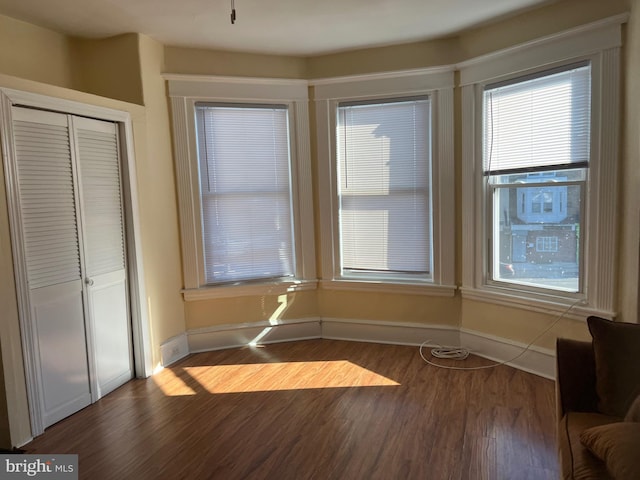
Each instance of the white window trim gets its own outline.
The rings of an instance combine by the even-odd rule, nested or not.
[[[226,297],[282,293],[316,288],[315,249],[309,130],[308,95],[308,82],[301,80],[268,79],[237,77],[219,77],[165,74],[172,108],[173,134],[182,245],[184,286],[183,294],[186,301]],[[197,102],[231,102],[251,104],[260,103],[286,104],[289,108],[291,135],[292,194],[296,264],[295,278],[280,281],[246,282],[221,286],[207,285],[205,279],[197,151],[194,108]]]
[[[465,298],[547,313],[563,313],[572,318],[581,318],[593,314],[611,318],[615,316],[617,217],[616,211],[619,152],[619,128],[621,24],[626,22],[629,16],[625,14],[469,61],[459,65],[462,91],[462,226],[463,277],[461,292]],[[481,162],[481,133],[482,87],[498,80],[570,64],[581,60],[590,60],[592,67],[592,116],[591,153],[586,221],[588,232],[584,248],[584,293],[580,295],[522,290],[515,286],[504,287],[489,283],[486,277],[487,225],[484,213],[486,197]]]
[[[309,82],[313,86],[316,106],[320,217],[322,260],[322,288],[358,291],[391,292],[440,296],[454,296],[455,290],[455,206],[453,90],[454,84],[454,70],[452,66],[378,74],[315,80]],[[427,281],[414,280],[410,281],[384,279],[358,280],[341,277],[339,253],[338,202],[337,192],[335,123],[337,105],[342,101],[367,100],[408,97],[428,94],[432,102],[433,121],[432,154],[432,201],[433,243],[432,247],[433,267],[432,278]]]

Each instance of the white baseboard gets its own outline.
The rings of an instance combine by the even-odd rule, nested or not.
[[[436,344],[450,346],[459,346],[469,349],[471,353],[498,362],[505,362],[509,366],[553,380],[555,376],[555,353],[551,350],[533,346],[516,359],[512,360],[526,348],[525,344],[467,329],[461,329],[451,326],[420,324],[339,319],[322,319],[322,338],[342,340],[405,345],[419,345],[428,340],[430,344]]]
[[[265,321],[240,324],[229,324],[191,330],[166,342],[161,346],[163,366],[168,365],[185,356],[190,352],[200,352],[239,347],[254,344],[264,344],[321,338],[328,339],[402,345],[418,346],[425,342],[446,346],[460,346],[466,348],[473,354],[499,362],[504,362],[509,366],[553,380],[555,376],[555,354],[553,350],[532,346],[522,356],[516,357],[526,348],[525,344],[467,329],[460,329],[456,326],[330,318],[309,318],[293,320]]]
[[[119,375],[107,382],[102,385],[98,385],[98,398],[102,398],[109,393],[123,385],[132,379],[134,375],[132,369],[128,369],[126,372]]]
[[[321,322],[320,317],[294,320],[279,320],[275,322],[265,321],[241,324],[231,324],[187,331],[188,344],[190,352],[200,352],[245,346],[251,344],[264,344],[321,338]]]
[[[190,352],[189,346],[187,342],[187,337],[184,333],[173,337],[164,342],[160,347],[161,353],[161,364],[165,367],[187,356]]]
[[[460,332],[461,345],[466,348],[473,354],[499,362],[504,362],[508,365],[548,379],[555,380],[556,366],[555,351],[535,346],[530,347],[526,352],[517,358],[526,348],[526,344],[462,328]]]
[[[322,338],[387,344],[408,345],[417,346],[428,340],[431,344],[450,345],[459,345],[459,335],[457,327],[452,326],[411,323],[354,320],[346,319],[323,318],[322,323]]]
[[[28,437],[28,439],[18,440],[14,446],[17,448],[20,448],[26,445],[34,440],[34,437]]]

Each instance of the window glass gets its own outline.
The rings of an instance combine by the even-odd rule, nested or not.
[[[430,153],[431,149],[430,133],[431,111],[429,98],[350,104],[339,104],[337,114],[337,157],[341,269],[344,276],[354,275],[417,276],[428,277],[431,273]]]
[[[288,111],[286,106],[262,105],[231,105],[197,104],[196,109],[199,165],[206,283],[217,283],[293,276],[295,272],[290,165]]]

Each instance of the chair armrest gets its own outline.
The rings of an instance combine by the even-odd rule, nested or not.
[[[556,360],[557,364],[556,377],[556,395],[559,421],[568,411],[589,412],[598,412],[597,405],[598,401],[596,389],[595,356],[591,342],[587,342],[558,338],[556,344]]]

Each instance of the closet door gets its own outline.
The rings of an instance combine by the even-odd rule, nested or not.
[[[85,283],[87,303],[87,318],[89,329],[89,351],[91,356],[92,376],[96,400],[131,379],[133,374],[125,252],[125,242],[120,174],[119,147],[116,125],[112,123],[77,117],[73,119],[81,203],[81,214],[85,261]]]
[[[35,374],[44,426],[48,426],[90,404],[91,394],[85,335],[81,254],[81,247],[77,221],[78,203],[74,188],[74,174],[68,117],[66,115],[13,107],[13,126],[18,180],[22,238],[24,246],[32,331],[31,347],[37,366]]]

